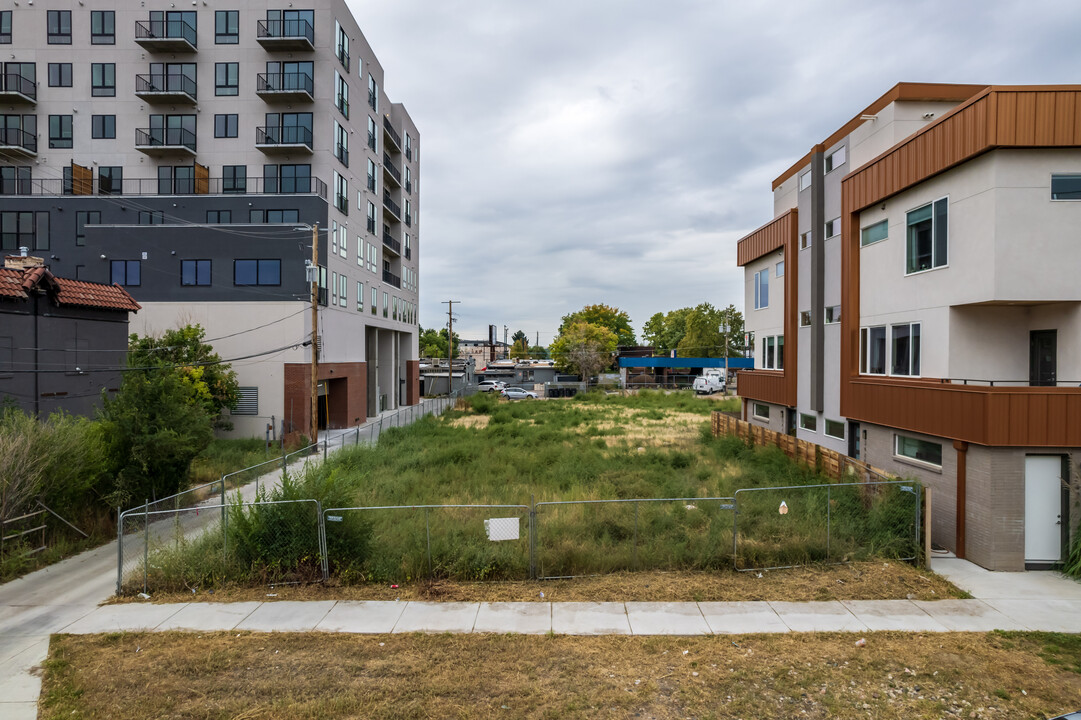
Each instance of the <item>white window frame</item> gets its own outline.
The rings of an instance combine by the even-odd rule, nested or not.
[[[364,308],[364,285],[362,281],[357,281],[357,311],[363,312]]]
[[[840,440],[845,440],[845,423],[842,421],[830,419],[824,419],[824,426],[823,433],[828,437]],[[830,432],[830,423],[835,423],[840,426],[841,430],[839,435]]]
[[[827,240],[840,235],[841,229],[840,217],[826,222],[824,229],[824,235]]]
[[[755,310],[765,309],[769,307],[769,267],[759,271],[754,274],[754,306]]]
[[[861,228],[860,239],[861,243],[861,247],[865,247],[888,240],[888,219],[881,220]],[[885,227],[886,233],[883,237],[868,241],[866,238],[870,230],[875,230],[881,226]]]
[[[801,413],[799,415],[798,422],[800,429],[804,430],[808,432],[813,432],[817,433],[817,414]]]
[[[812,327],[813,321],[810,311],[800,311],[800,327]]]
[[[1053,202],[1074,202],[1081,201],[1081,194],[1077,197],[1066,197],[1056,198],[1054,191],[1054,183],[1056,178],[1071,179],[1075,179],[1081,181],[1081,173],[1075,172],[1060,172],[1058,173],[1051,173],[1050,178],[1050,200]]]
[[[845,164],[846,160],[846,146],[842,146],[826,157],[824,163],[824,169],[825,173],[829,173]]]
[[[811,171],[810,169],[800,174],[798,180],[798,191],[802,192],[804,190],[811,186]]]
[[[909,276],[941,269],[949,267],[949,196],[944,196],[927,203],[922,204],[905,212],[905,275]],[[927,207],[931,208],[932,237],[931,258],[931,263],[929,267],[909,270],[909,253],[912,242],[910,238],[911,226],[909,215]],[[937,221],[936,212],[936,206],[941,202],[945,203],[945,228],[940,228]],[[940,241],[945,244],[944,261],[940,264],[935,264],[938,253],[938,247],[940,240],[940,235],[945,237]]]
[[[890,366],[888,353],[890,345],[888,326],[882,325],[861,327],[859,336],[860,368],[860,375],[886,376],[889,372]],[[882,372],[874,372],[870,371],[871,331],[882,330]]]
[[[918,443],[932,446],[937,445],[939,449],[939,456],[942,457],[942,444],[936,443],[911,436],[895,433],[893,452],[895,458],[903,462],[924,466],[936,470],[942,470],[941,460],[937,464],[932,461],[906,454],[901,452],[901,438]]]
[[[776,263],[775,268],[775,278],[779,278],[784,277],[785,271],[785,261],[783,260]]]
[[[770,418],[770,408],[768,404],[756,402],[752,402],[752,416],[757,419],[768,421]],[[758,410],[763,409],[765,410],[765,414],[761,414]]]
[[[905,323],[891,324],[889,328],[889,339],[888,343],[889,353],[888,374],[897,377],[919,377],[922,369],[922,342],[917,349],[917,343],[912,342],[913,337],[922,338],[921,326],[920,322]],[[909,329],[908,341],[908,354],[907,365],[909,372],[905,373],[896,372],[894,359],[896,336],[895,329],[903,327]]]
[[[348,287],[348,278],[344,273],[339,276],[339,290],[338,294],[339,304],[340,307],[347,307]]]
[[[784,358],[783,354],[784,342],[784,335],[771,335],[761,337],[761,343],[762,351],[760,368],[768,370],[784,370]]]
[[[801,250],[810,248],[812,243],[811,233],[812,232],[808,231],[800,234],[800,246]]]
[[[841,316],[841,305],[835,305],[833,306],[826,306],[824,313],[824,324],[836,324],[840,322]]]

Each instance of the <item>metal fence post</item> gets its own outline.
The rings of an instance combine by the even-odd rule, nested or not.
[[[529,524],[529,542],[528,547],[529,557],[530,579],[536,579],[535,544],[535,518],[536,514],[535,509],[535,496],[531,495],[530,501]]]
[[[123,528],[124,514],[118,506],[118,525],[117,544],[118,548],[117,571],[117,578],[116,595],[120,596],[122,588],[123,556]]]
[[[323,455],[324,463],[327,459],[327,453],[329,442],[329,431],[328,429],[327,438],[323,442]]]
[[[736,490],[733,494],[733,568],[738,570],[738,515],[739,511],[738,506],[738,496],[739,490]]]
[[[429,513],[429,509],[425,508],[426,537],[427,541],[427,551],[429,570],[429,579],[432,580],[433,578],[430,533]]]
[[[636,499],[634,503],[634,525],[633,548],[633,566],[636,571],[638,567],[638,551],[637,547],[638,531],[638,510],[639,504]]]
[[[223,475],[222,479],[221,500],[221,521],[223,537],[223,561],[227,560],[227,518],[225,481]],[[257,478],[257,492],[256,501],[259,496],[258,476]]]
[[[831,555],[830,549],[831,549],[830,543],[831,533],[831,487],[827,485],[827,560],[829,560]]]
[[[144,583],[143,592],[145,595],[147,591],[148,575],[148,559],[149,537],[148,506],[148,498],[144,503]]]

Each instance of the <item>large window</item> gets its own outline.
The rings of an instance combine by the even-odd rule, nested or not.
[[[343,68],[348,72],[350,68],[349,37],[344,29],[337,21],[335,22],[336,32],[336,56],[339,60]]]
[[[33,250],[50,250],[49,219],[49,212],[45,211],[34,212],[26,211],[5,211],[0,213],[0,250],[13,251],[21,247],[27,247]]]
[[[215,44],[237,44],[239,41],[239,11],[233,10],[215,11]]]
[[[907,213],[906,273],[913,273],[944,266],[948,263],[948,223],[947,198],[943,198]]]
[[[368,190],[374,193],[377,193],[376,166],[374,161],[370,157],[367,162],[367,186]]]
[[[217,114],[214,116],[215,138],[234,138],[238,137],[238,114]]]
[[[762,350],[761,361],[761,369],[784,370],[784,338],[782,334],[777,336],[766,336],[761,338],[761,346]]]
[[[234,261],[234,284],[239,286],[256,285],[269,285],[276,286],[281,284],[281,259],[247,259]]]
[[[310,193],[312,188],[311,166],[307,164],[299,165],[264,165],[264,192],[289,194],[296,193]]]
[[[344,78],[335,70],[335,102],[336,106],[340,112],[345,118],[349,118],[349,87]]]
[[[884,240],[888,238],[888,220],[883,220],[861,229],[861,246],[866,246]]]
[[[294,224],[299,222],[299,209],[274,209],[268,210],[254,209],[249,211],[249,222],[253,224],[260,224],[264,223],[273,224]]]
[[[97,97],[112,97],[116,95],[115,63],[92,63],[91,67],[92,87],[92,96]]]
[[[335,129],[335,156],[345,167],[349,167],[349,159],[348,144],[349,136],[348,131],[335,121],[334,125]]]
[[[377,150],[377,128],[374,119],[369,116],[368,119],[368,133],[367,144],[373,151]]]
[[[811,185],[811,171],[809,170],[799,175],[799,190],[802,191],[810,187]]]
[[[129,286],[137,286],[141,285],[141,261],[137,260],[111,260],[111,283]]]
[[[918,376],[920,372],[920,323],[915,323],[891,326],[891,374],[901,376]]]
[[[817,432],[817,416],[812,414],[800,413],[799,416],[799,428],[812,432]]]
[[[343,274],[339,276],[339,283],[338,298],[339,306],[343,307],[347,307],[348,279],[346,275]]]
[[[364,286],[363,282],[357,281],[356,287],[357,293],[357,305],[356,309],[362,313],[364,309]]]
[[[333,174],[334,190],[334,206],[342,213],[348,215],[348,184],[346,178],[342,176],[335,171]]]
[[[844,164],[846,160],[846,150],[845,146],[842,146],[825,158],[824,172],[828,173]]]
[[[752,413],[754,417],[763,420],[769,420],[770,414],[770,407],[766,404],[756,402],[752,404]]]
[[[49,10],[47,13],[47,44],[71,44],[71,10]]]
[[[97,139],[115,139],[116,135],[116,115],[92,115],[92,138]]]
[[[860,373],[865,374],[886,374],[886,352],[886,327],[882,326],[862,328],[860,332]]]
[[[91,44],[115,44],[115,12],[111,10],[106,11],[91,11]]]
[[[769,303],[769,294],[768,292],[769,282],[768,278],[769,272],[768,268],[755,273],[754,278],[754,305],[755,309],[760,309],[768,307]]]
[[[1051,177],[1051,200],[1081,200],[1081,173],[1073,174],[1053,174]]]
[[[72,63],[48,63],[48,85],[51,87],[72,87]]]
[[[123,190],[123,166],[99,166],[99,194],[106,195],[116,194],[117,195],[122,194]]]
[[[374,204],[369,200],[367,203],[367,217],[366,221],[367,225],[367,231],[374,234],[376,233],[376,209]]]
[[[914,460],[940,468],[942,464],[942,445],[898,434],[895,436],[895,455],[899,457]]]
[[[234,96],[239,94],[239,63],[235,62],[225,62],[223,63],[215,63],[215,95],[220,96]]]
[[[223,166],[222,181],[222,193],[242,193],[246,192],[247,169],[245,165],[228,165]]]
[[[0,44],[11,44],[12,40],[12,11],[9,10],[5,11],[0,11]]]
[[[373,75],[369,74],[368,79],[368,103],[373,111],[378,112],[378,85]]]
[[[72,139],[73,134],[72,129],[72,115],[49,115],[49,148],[73,148]]]
[[[208,259],[204,260],[181,260],[181,284],[185,286],[207,286],[211,285],[211,260]]]
[[[843,422],[835,420],[826,419],[824,430],[825,435],[841,440],[845,440],[845,426]]]

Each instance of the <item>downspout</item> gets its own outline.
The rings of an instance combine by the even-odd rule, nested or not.
[[[956,517],[956,548],[955,553],[957,558],[962,559],[966,558],[966,530],[965,525],[966,509],[967,459],[968,442],[954,440],[953,445],[957,453]]]

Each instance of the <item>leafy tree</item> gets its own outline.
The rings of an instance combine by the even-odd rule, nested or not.
[[[230,424],[221,415],[222,408],[233,408],[238,400],[239,387],[236,375],[229,364],[223,363],[211,345],[204,342],[205,330],[198,324],[165,331],[159,336],[148,335],[143,338],[133,333],[129,339],[128,365],[134,368],[156,367],[171,368],[192,390],[194,398],[199,402],[210,417],[214,418],[216,427],[228,428]]]
[[[549,356],[548,350],[542,346],[534,345],[529,350],[529,356],[533,359],[547,359]]]
[[[606,327],[585,322],[575,322],[569,325],[565,325],[551,347],[552,356],[559,368],[578,374],[584,381],[611,365],[614,353],[619,342],[617,334]]]
[[[643,327],[644,338],[660,352],[666,354],[674,349],[682,357],[722,357],[725,352],[725,338],[729,356],[737,355],[744,343],[744,326],[742,314],[732,305],[720,310],[706,302],[692,308],[683,308],[664,313],[655,313]],[[728,329],[723,335],[720,329],[722,325]]]
[[[447,358],[447,329],[443,328],[437,331],[431,328],[427,329],[420,328],[419,346],[421,356],[429,358]],[[460,357],[460,350],[459,346],[460,338],[458,333],[454,333],[454,357]]]
[[[525,332],[521,330],[517,330],[511,337],[511,340],[514,345],[520,342],[524,343],[527,348],[528,346],[528,337]]]
[[[632,346],[636,344],[636,340],[629,315],[620,309],[602,304],[586,305],[582,310],[564,316],[559,330],[560,336],[573,324],[582,322],[607,328],[617,336],[617,345],[622,346]]]
[[[529,358],[529,352],[528,341],[524,338],[520,339],[516,339],[511,348],[510,353],[510,357],[523,358]]]

